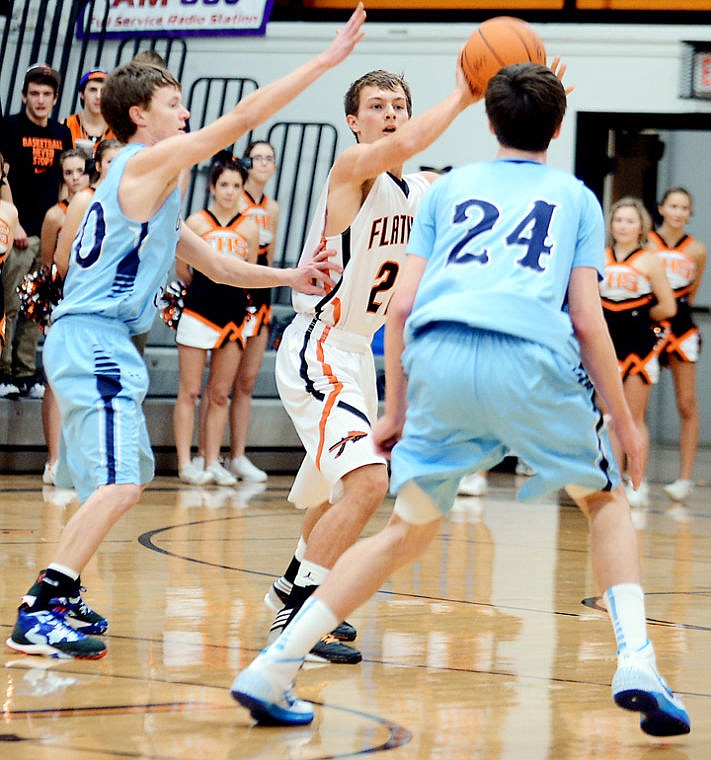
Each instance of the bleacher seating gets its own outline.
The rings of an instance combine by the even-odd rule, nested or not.
[[[274,378],[275,350],[268,350],[265,355],[255,387],[248,438],[248,454],[255,464],[272,472],[293,472],[297,468],[303,454],[301,444],[279,399]],[[144,408],[159,473],[172,474],[176,472],[176,463],[172,419],[174,401],[178,386],[178,358],[174,332],[165,326],[157,315],[148,338],[145,356],[150,378],[150,385]],[[0,440],[5,442],[0,448],[0,472],[40,472],[44,464],[46,452],[41,419],[41,401],[25,398],[16,400],[0,399]],[[274,322],[289,321],[292,313],[289,306],[274,305]],[[376,357],[376,365],[382,373],[382,357]],[[224,448],[229,446],[229,431],[225,432]]]
[[[146,343],[145,360],[149,371],[150,385],[144,408],[159,472],[174,472],[176,468],[172,422],[173,407],[178,385],[178,358],[174,332],[167,328],[157,316]],[[275,453],[267,458],[265,452],[255,458],[255,463],[273,470],[292,470],[299,462],[302,450],[300,442],[279,400],[274,379],[275,350],[266,351],[255,389],[248,441],[250,457],[261,449],[274,449]],[[0,399],[0,440],[5,442],[0,448],[0,471],[38,472],[44,464],[45,451],[41,417],[41,404],[39,400],[23,398],[16,400]],[[288,318],[289,308],[276,306],[275,311],[278,318]],[[229,442],[227,431],[224,446]]]

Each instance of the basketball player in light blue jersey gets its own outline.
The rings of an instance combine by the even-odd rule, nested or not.
[[[563,85],[549,68],[531,63],[505,67],[491,80],[486,93],[486,111],[500,146],[496,161],[457,169],[435,183],[425,196],[414,220],[402,282],[391,302],[386,329],[386,408],[373,433],[383,453],[393,452],[391,490],[397,494],[393,516],[385,529],[350,548],[282,635],[239,675],[232,689],[255,716],[286,724],[310,722],[313,708],[291,695],[291,683],[312,643],[369,598],[394,571],[418,558],[437,534],[442,517],[451,510],[462,473],[493,466],[513,449],[537,471],[520,492],[525,499],[565,487],[589,520],[593,568],[613,624],[618,648],[618,667],[612,683],[613,698],[620,707],[641,712],[641,728],[649,734],[661,736],[689,733],[687,710],[657,673],[653,645],[648,641],[635,532],[599,409],[595,406],[593,384],[602,397],[629,458],[634,483],[641,478],[641,440],[624,397],[615,355],[602,313],[597,283],[604,266],[604,230],[601,210],[592,193],[573,177],[545,165],[548,145],[559,132],[567,103]]]
[[[175,255],[218,282],[248,288],[287,285],[311,294],[325,294],[325,285],[335,285],[327,272],[334,267],[322,253],[299,269],[276,269],[251,265],[234,256],[219,254],[181,222],[178,180],[182,170],[207,159],[267,119],[333,66],[343,60],[362,36],[365,13],[361,3],[328,49],[286,76],[250,94],[229,113],[196,132],[184,133],[189,113],[182,103],[180,84],[165,68],[131,62],[112,71],[102,94],[102,114],[119,139],[128,144],[116,158],[88,208],[74,240],[62,303],[57,307],[44,350],[45,369],[62,413],[62,457],[83,504],[62,531],[53,560],[24,598],[8,646],[18,651],[55,657],[96,659],[106,654],[104,643],[85,634],[105,632],[108,622],[82,602],[78,576],[118,518],[137,503],[143,487],[152,479],[154,462],[141,405],[149,384],[145,366],[130,337],[148,331]]]

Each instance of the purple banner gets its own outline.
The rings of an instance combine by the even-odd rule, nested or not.
[[[159,36],[164,37],[235,35],[265,35],[274,0],[107,0],[107,4],[100,2],[87,4],[77,24],[77,38],[82,39],[88,34],[90,38],[100,37],[105,15],[106,17],[106,38]]]

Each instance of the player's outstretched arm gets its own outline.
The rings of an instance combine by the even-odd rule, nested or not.
[[[250,289],[286,286],[307,294],[316,295],[325,295],[327,287],[332,288],[336,284],[330,275],[330,271],[341,271],[341,267],[330,261],[332,252],[322,251],[315,254],[312,260],[296,268],[280,268],[266,267],[248,263],[237,257],[219,253],[183,223],[176,253],[178,258],[217,282]]]
[[[348,22],[338,31],[335,39],[323,52],[285,76],[251,93],[237,104],[231,111],[210,124],[194,132],[169,138],[158,143],[149,151],[143,151],[135,160],[148,163],[135,167],[136,171],[160,171],[168,181],[180,170],[208,159],[226,145],[232,144],[244,134],[258,126],[290,102],[323,74],[345,59],[364,35],[365,9],[360,1]]]
[[[442,135],[454,119],[477,99],[472,93],[461,68],[461,64],[457,60],[455,88],[445,99],[422,114],[412,119],[399,128],[393,135],[382,138],[372,143],[354,145],[344,151],[336,160],[331,175],[331,184],[342,183],[358,184],[403,163],[426,148]]]
[[[610,415],[615,431],[628,458],[628,471],[634,486],[638,487],[641,482],[643,439],[635,424],[624,394],[614,349],[604,317],[598,289],[597,270],[591,267],[575,267],[572,271],[568,290],[569,312],[576,338],[580,346],[582,363]]]

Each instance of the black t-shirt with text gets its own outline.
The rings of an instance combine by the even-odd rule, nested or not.
[[[0,152],[10,167],[8,178],[14,202],[18,210],[20,223],[29,236],[39,236],[44,217],[48,209],[57,203],[61,179],[60,157],[63,151],[72,149],[72,140],[69,128],[50,118],[46,127],[37,126],[23,112],[7,117],[0,122]]]

